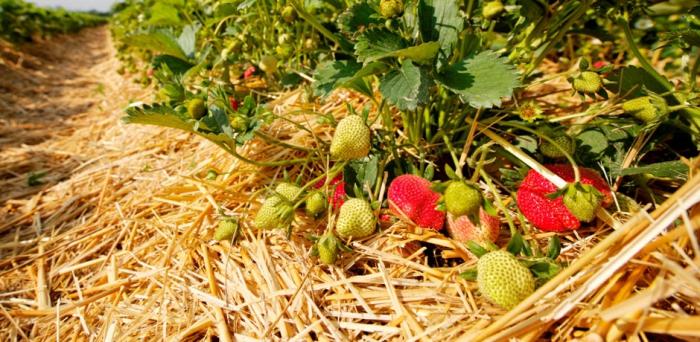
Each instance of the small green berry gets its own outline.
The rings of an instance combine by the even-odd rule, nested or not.
[[[238,228],[238,222],[234,219],[225,219],[220,221],[216,230],[214,234],[214,238],[219,241],[224,240],[229,240],[233,237],[236,232]]]

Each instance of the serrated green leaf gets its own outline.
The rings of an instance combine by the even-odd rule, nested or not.
[[[490,108],[494,106],[501,106],[501,98],[511,96],[514,89],[519,85],[518,76],[515,68],[509,64],[506,58],[500,57],[493,51],[484,51],[473,57],[461,61],[447,67],[445,71],[439,75],[437,80],[447,88],[458,94],[463,101],[477,108]]]
[[[178,112],[168,106],[159,104],[152,105],[134,106],[126,109],[127,116],[121,119],[126,123],[144,124],[181,129],[187,131],[194,132],[194,128],[195,120],[190,117],[186,114]]]
[[[173,73],[177,75],[182,75],[186,73],[189,69],[193,67],[193,64],[178,58],[168,55],[163,54],[153,57],[152,65],[157,69],[161,64],[167,65],[168,69]]]
[[[460,14],[459,5],[456,0],[421,0],[418,5],[418,11],[419,25],[422,38],[424,42],[435,41],[440,43],[442,54],[442,59],[445,60],[449,57],[458,41],[458,34],[463,30],[464,20]]]
[[[354,48],[359,62],[367,63],[391,56],[391,54],[399,50],[406,48],[407,42],[399,35],[383,28],[374,28],[366,31],[359,36]]]
[[[352,79],[357,72],[361,70],[362,65],[353,61],[344,60],[346,61],[331,61],[320,64],[317,68],[314,74],[314,81],[312,87],[313,87],[314,95],[323,97],[327,96],[335,89],[339,86]]]
[[[122,40],[125,44],[136,47],[169,55],[179,58],[183,60],[187,60],[187,57],[181,48],[176,38],[168,31],[161,30],[148,33],[138,34],[127,36]]]
[[[576,137],[579,153],[590,154],[597,155],[605,151],[608,146],[608,141],[605,134],[596,129],[591,129],[581,133]]]
[[[682,180],[687,180],[689,170],[688,165],[680,161],[676,160],[677,161],[669,161],[650,164],[638,167],[632,167],[621,170],[620,175],[625,176],[644,174],[649,174],[655,177]]]
[[[405,61],[401,69],[392,71],[383,77],[379,87],[380,91],[385,98],[401,110],[415,110],[419,104],[423,104],[427,102],[429,84],[431,81],[423,70],[416,66],[410,61]]]
[[[157,2],[151,7],[150,12],[151,16],[148,22],[150,25],[157,26],[178,26],[181,24],[181,20],[179,16],[177,8],[176,8],[171,5],[161,2]]]

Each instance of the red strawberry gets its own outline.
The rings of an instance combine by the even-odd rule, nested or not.
[[[606,63],[608,62],[601,60],[593,63],[593,67],[596,69],[599,69],[604,67],[608,64]]]
[[[447,230],[451,237],[461,242],[474,241],[478,243],[488,242],[486,241],[495,242],[500,234],[500,221],[499,217],[490,215],[482,206],[479,210],[479,222],[476,226],[468,215],[457,216],[447,213]]]
[[[250,66],[245,70],[243,74],[243,78],[246,79],[250,78],[256,71],[256,69],[254,66]]]
[[[338,175],[330,181],[328,185],[335,185],[332,195],[328,197],[329,204],[334,208],[332,209],[337,209],[341,207],[345,201],[346,195],[345,187],[345,183],[342,175]],[[315,184],[315,188],[321,188],[325,184],[325,180],[321,180]]]
[[[229,101],[231,106],[233,110],[234,111],[238,111],[239,105],[238,101],[236,100],[234,96],[229,96]]]
[[[580,222],[569,210],[564,204],[561,196],[551,200],[546,196],[559,190],[556,186],[534,170],[530,170],[517,191],[517,204],[522,213],[533,225],[542,230],[559,232],[563,231],[574,230],[580,227]],[[606,206],[612,203],[611,191],[608,185],[600,175],[594,170],[586,168],[579,168],[581,176],[581,183],[593,186],[603,195],[602,205]],[[575,180],[573,168],[568,164],[553,164],[544,166],[569,183]]]
[[[403,175],[394,179],[390,185],[388,191],[388,196],[390,209],[393,214],[399,217],[405,217],[411,220],[417,225],[423,228],[438,230],[443,228],[445,217],[445,213],[436,209],[436,207],[440,198],[440,194],[430,189],[431,183],[427,180],[418,176],[412,175]]]

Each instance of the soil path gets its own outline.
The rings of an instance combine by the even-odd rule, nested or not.
[[[103,315],[111,298],[96,299],[69,314],[66,304],[88,295],[81,288],[90,288],[105,283],[105,261],[123,248],[137,248],[134,244],[122,245],[126,218],[136,216],[138,211],[149,210],[147,202],[167,178],[182,171],[190,161],[177,152],[186,147],[200,146],[188,134],[146,126],[125,126],[120,119],[126,106],[133,101],[149,101],[151,92],[134,83],[129,75],[123,76],[117,73],[120,63],[116,58],[108,27],[97,27],[69,36],[61,36],[19,47],[0,42],[0,341],[24,339],[37,340],[70,340],[78,334],[91,340],[117,336],[120,331],[108,328]],[[70,315],[57,326],[56,309]],[[129,276],[116,270],[108,277],[113,280]]]
[[[116,72],[119,63],[116,59],[107,27],[100,27],[85,30],[75,35],[55,37],[46,41],[29,44],[16,48],[6,44],[0,45],[0,89],[0,190],[0,204],[34,194],[66,179],[76,167],[96,156],[94,145],[102,129],[107,128],[127,101],[124,95],[139,97],[144,92]],[[81,135],[92,130],[94,134],[93,140]]]

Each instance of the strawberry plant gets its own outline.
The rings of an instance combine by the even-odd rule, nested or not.
[[[515,1],[358,0],[354,1],[218,1],[127,1],[114,17],[114,33],[126,67],[140,70],[157,91],[154,104],[135,103],[127,109],[126,122],[164,126],[188,131],[211,141],[237,159],[284,175],[285,181],[262,186],[259,205],[250,203],[253,228],[285,231],[288,237],[306,229],[304,222],[326,225],[320,238],[307,231],[312,252],[324,265],[345,262],[341,252],[351,250],[344,242],[371,239],[378,228],[410,229],[452,240],[457,250],[480,243],[493,250],[496,243],[508,250],[488,253],[478,261],[479,289],[486,299],[508,310],[560,270],[558,236],[545,242],[535,233],[542,231],[565,235],[582,227],[600,229],[599,221],[614,227],[623,208],[641,208],[635,201],[659,203],[688,176],[700,145],[700,112],[697,89],[698,55],[698,10],[682,4],[676,8],[679,18],[654,18],[654,33],[643,29],[657,5],[641,1],[568,0],[555,2]],[[358,106],[348,103],[345,114],[304,112],[317,118],[313,123],[295,112],[281,114],[266,104],[269,94],[299,86],[305,102],[320,103],[348,92],[363,101]],[[274,160],[258,160],[240,151],[258,141],[281,148],[287,157]],[[275,122],[289,123],[315,143],[299,146],[274,135]],[[648,57],[685,56],[686,64],[655,68]],[[449,257],[434,257],[436,266],[454,266]],[[548,253],[540,252],[543,243],[549,243]],[[470,249],[476,257],[487,253]]]

